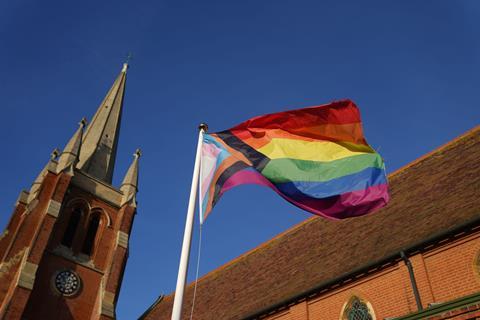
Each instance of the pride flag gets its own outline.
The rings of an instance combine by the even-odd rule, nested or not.
[[[363,135],[359,110],[351,100],[343,100],[325,105],[259,116],[246,121],[228,130],[210,134],[204,133],[201,154],[200,187],[200,220],[202,224],[225,191],[242,184],[257,184],[266,186],[272,189],[289,202],[309,212],[331,219],[342,219],[366,214],[386,205],[389,199],[387,181],[384,163],[380,155],[368,145]]]

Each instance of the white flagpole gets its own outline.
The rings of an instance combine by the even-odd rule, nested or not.
[[[208,128],[206,124],[201,124],[199,127],[199,132],[197,148],[193,174],[190,194],[185,227],[182,249],[179,268],[175,293],[174,302],[171,320],[181,320],[181,314],[188,267],[189,258],[193,226],[195,207],[199,176],[200,166],[201,149],[203,137],[203,134]]]

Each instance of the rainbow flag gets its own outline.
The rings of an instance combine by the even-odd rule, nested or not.
[[[204,134],[201,155],[200,186],[200,220],[202,224],[225,191],[242,184],[257,184],[267,186],[291,203],[309,212],[331,219],[342,219],[366,214],[386,205],[389,199],[387,181],[384,163],[380,155],[368,145],[364,137],[358,108],[351,100],[343,100],[325,105],[259,116],[246,121],[228,130],[210,134]]]

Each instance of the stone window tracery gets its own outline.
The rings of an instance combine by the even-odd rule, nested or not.
[[[350,300],[346,306],[344,310],[342,320],[373,320],[375,319],[367,303],[359,298],[354,296]]]
[[[91,208],[89,204],[82,199],[75,199],[66,205],[66,219],[63,234],[60,239],[60,243],[63,248],[57,249],[71,258],[80,259],[83,261],[93,260],[93,258],[96,254],[97,249],[106,227],[110,226],[110,216],[100,207]],[[67,249],[69,250],[61,251]]]

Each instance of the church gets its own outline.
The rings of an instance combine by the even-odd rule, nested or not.
[[[480,171],[478,163],[480,156],[480,126],[463,135],[389,175],[391,201],[386,207],[371,215],[339,221],[330,221],[314,216],[288,230],[199,279],[193,320],[255,319],[282,320],[480,319]],[[138,149],[120,187],[112,185],[128,65],[125,64],[89,124],[82,120],[62,151],[55,150],[29,190],[20,193],[6,230],[0,235],[0,319],[116,319],[115,309],[128,256],[128,244],[137,205],[138,163],[141,154]],[[139,317],[146,320],[170,319],[174,293],[159,298]],[[189,319],[194,288],[190,283],[187,287],[182,319]]]
[[[115,309],[128,256],[128,241],[136,210],[136,197],[140,151],[135,152],[133,160],[119,189],[111,185],[115,162],[128,65],[125,64],[88,126],[85,120],[80,121],[79,126],[61,152],[55,151],[28,191],[21,191],[6,229],[0,237],[0,319],[115,319]]]

